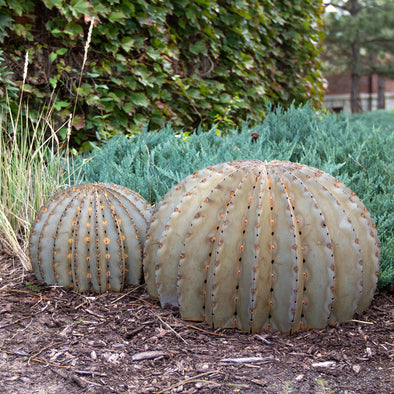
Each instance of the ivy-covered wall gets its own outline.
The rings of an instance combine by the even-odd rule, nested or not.
[[[265,113],[265,101],[287,107],[293,101],[301,103],[311,100],[316,106],[320,105],[324,85],[318,59],[322,29],[322,0],[238,0],[232,1],[210,0],[35,0],[0,0],[0,42],[3,49],[4,65],[17,85],[22,81],[25,51],[29,51],[29,69],[26,90],[31,97],[41,103],[55,91],[57,99],[55,109],[65,121],[73,109],[90,23],[94,17],[92,36],[82,80],[74,125],[74,137],[79,145],[85,140],[103,137],[107,133],[135,133],[148,123],[150,130],[159,129],[169,122],[174,125],[192,129],[202,124],[208,127],[214,122],[237,123],[248,118],[250,122],[260,122]],[[0,86],[0,99],[4,99],[5,89]]]

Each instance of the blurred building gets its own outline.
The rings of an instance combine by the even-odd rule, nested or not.
[[[361,104],[363,111],[372,111],[378,109],[394,110],[394,80],[384,79],[380,78],[376,75],[367,75],[360,78],[360,88]],[[325,108],[333,112],[351,112],[350,96],[351,86],[351,74],[340,74],[326,77],[328,84],[328,89],[324,98],[324,108]],[[379,95],[380,97],[380,106],[379,103]],[[382,102],[384,106],[382,108]]]

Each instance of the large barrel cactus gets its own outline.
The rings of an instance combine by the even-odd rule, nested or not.
[[[151,207],[140,195],[122,186],[111,184],[83,184],[68,188],[57,194],[49,203],[42,207],[32,227],[29,247],[31,263],[38,279],[46,283],[75,288],[79,291],[91,290],[102,292],[108,289],[120,292],[126,284],[140,284],[143,279],[142,270],[142,253],[146,235],[146,230],[151,218]]]
[[[252,160],[222,163],[203,169],[186,178],[168,192],[156,209],[147,237],[144,254],[144,271],[149,295],[160,300],[162,305],[179,306],[181,315],[185,319],[205,321],[215,328],[237,327],[242,330],[254,332],[267,328],[288,332],[311,328],[325,328],[330,322],[348,320],[368,307],[376,287],[380,256],[380,247],[376,230],[370,215],[362,202],[350,189],[328,174],[309,166],[280,161],[264,162]]]

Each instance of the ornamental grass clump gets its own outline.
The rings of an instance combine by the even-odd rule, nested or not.
[[[31,269],[27,251],[28,242],[30,231],[30,225],[38,210],[48,198],[69,182],[78,182],[78,174],[68,153],[68,138],[65,142],[60,141],[59,129],[55,129],[51,120],[53,112],[53,106],[49,106],[37,114],[30,114],[28,106],[24,105],[22,99],[28,64],[28,56],[25,57],[24,78],[20,94],[19,104],[14,114],[9,103],[6,110],[0,113],[0,193],[1,197],[0,206],[0,232],[1,242],[7,254],[20,260],[25,269]]]

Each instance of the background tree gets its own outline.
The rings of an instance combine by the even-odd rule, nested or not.
[[[362,112],[360,96],[360,76],[377,74],[379,78],[379,106],[384,107],[384,77],[394,77],[394,2],[390,0],[358,0],[336,1],[331,1],[326,4],[335,7],[336,12],[330,12],[326,14],[325,19],[327,31],[325,42],[325,54],[329,63],[328,72],[349,72],[351,76],[351,112]]]

